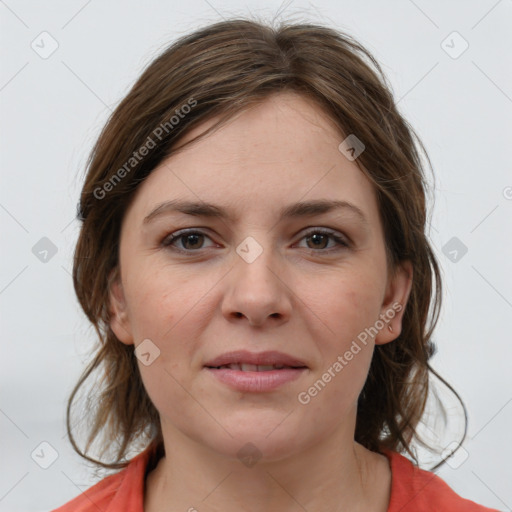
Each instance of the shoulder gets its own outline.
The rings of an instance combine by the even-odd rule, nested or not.
[[[154,453],[154,447],[151,446],[130,460],[129,464],[119,472],[106,477],[70,501],[51,512],[96,512],[100,510],[106,512],[143,512],[144,489],[146,469],[150,458]]]
[[[390,461],[392,476],[391,494],[388,512],[423,512],[435,510],[437,512],[451,512],[455,510],[459,512],[499,512],[494,509],[490,509],[463,498],[456,493],[439,477],[434,473],[420,469],[405,457],[395,452],[383,451]]]
[[[90,512],[99,510],[106,510],[106,507],[109,505],[121,486],[124,479],[129,468],[129,466],[118,473],[106,477],[70,501],[51,512]]]

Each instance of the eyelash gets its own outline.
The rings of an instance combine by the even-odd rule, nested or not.
[[[178,231],[166,237],[161,243],[162,246],[183,254],[191,255],[200,251],[202,249],[191,250],[181,249],[171,245],[172,243],[186,236],[196,234],[203,235],[210,238],[206,233],[200,230],[192,228],[192,229]],[[338,247],[332,247],[328,249],[310,249],[311,252],[326,253],[330,253],[334,251],[346,249],[350,247],[350,244],[345,239],[340,237],[333,231],[325,229],[315,228],[304,234],[300,241],[314,234],[319,234],[329,236],[337,243]]]

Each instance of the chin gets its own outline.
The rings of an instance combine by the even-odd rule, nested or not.
[[[204,439],[204,431],[202,432],[203,438],[201,442],[208,445],[212,449],[231,459],[237,459],[244,463],[248,460],[268,461],[266,462],[277,461],[292,455],[299,449],[306,449],[309,440],[303,438],[305,430],[303,421],[301,429],[296,423],[297,419],[292,419],[293,414],[286,418],[288,413],[277,411],[266,412],[253,413],[255,414],[234,415],[229,422],[224,415],[222,425],[230,433],[228,434],[221,428],[220,437]],[[308,444],[313,444],[312,439]],[[250,463],[246,465],[250,468]]]

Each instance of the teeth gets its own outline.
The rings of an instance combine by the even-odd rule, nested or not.
[[[250,364],[244,364],[244,363],[240,365],[240,369],[243,371],[251,371],[255,372],[260,370],[257,369],[260,368],[256,365]]]
[[[253,372],[266,371],[270,371],[278,369],[289,368],[284,365],[280,364],[272,365],[258,365],[242,363],[243,364],[233,363],[231,364],[218,367],[218,368],[235,370],[240,371],[249,371]]]
[[[272,365],[258,365],[257,367],[257,371],[269,371],[277,369],[280,369],[276,366]]]

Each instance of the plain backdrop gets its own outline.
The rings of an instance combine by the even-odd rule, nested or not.
[[[463,450],[438,472],[458,493],[477,502],[503,510],[512,510],[510,429],[512,425],[511,335],[512,303],[512,179],[510,151],[512,136],[512,75],[510,57],[512,46],[512,4],[511,0],[457,1],[398,0],[393,2],[332,0],[278,2],[270,0],[111,1],[87,0],[37,2],[4,0],[0,2],[1,34],[0,106],[1,110],[1,170],[0,221],[2,236],[0,278],[1,338],[0,409],[1,449],[0,511],[48,511],[74,497],[95,482],[91,469],[71,450],[64,424],[66,399],[86,363],[86,354],[95,338],[78,306],[71,283],[72,254],[79,227],[75,214],[86,158],[106,119],[148,63],[171,41],[201,26],[225,18],[255,14],[262,17],[327,23],[354,36],[374,54],[388,76],[399,108],[425,143],[437,177],[430,235],[443,270],[445,288],[443,312],[435,335],[438,351],[432,364],[459,392],[469,411],[468,435]]]

